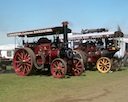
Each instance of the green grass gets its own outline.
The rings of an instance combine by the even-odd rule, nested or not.
[[[34,76],[27,76],[23,77],[19,76],[14,73],[4,74],[0,74],[0,102],[60,102],[58,101],[65,102],[61,100],[65,97],[65,98],[76,97],[89,93],[93,86],[98,85],[105,85],[114,81],[123,79],[123,78],[127,77],[128,73],[128,69],[126,67],[122,67],[122,70],[116,72],[103,74],[98,72],[99,71],[87,71],[82,74],[82,75],[77,77],[73,76],[68,76],[68,74],[65,78],[61,79],[57,79],[52,77],[54,76],[42,76],[38,75]],[[58,99],[60,99],[60,100],[56,101]],[[75,102],[74,100],[73,102]]]

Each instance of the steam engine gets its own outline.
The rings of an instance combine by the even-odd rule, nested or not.
[[[13,62],[14,69],[17,74],[23,76],[29,75],[36,71],[40,71],[44,69],[44,68],[48,68],[52,75],[57,78],[62,78],[67,74],[65,73],[69,72],[73,75],[76,76],[80,75],[83,71],[83,64],[80,58],[73,57],[73,54],[72,49],[68,48],[68,38],[67,33],[72,31],[67,27],[68,23],[69,22],[63,22],[63,27],[58,27],[43,29],[27,31],[23,32],[13,33],[7,34],[10,36],[14,36],[18,35],[20,37],[25,37],[23,36],[31,37],[47,35],[51,35],[56,34],[56,37],[54,37],[54,41],[52,43],[48,38],[44,37],[40,38],[37,42],[27,43],[26,44],[24,40],[23,43],[24,47],[22,48],[16,48],[14,57]],[[55,33],[63,34],[64,42],[61,42],[59,39],[59,35]]]
[[[92,69],[94,65],[95,66],[97,63],[99,58],[100,59],[101,57],[102,61],[99,63],[98,64],[98,65],[104,67],[106,65],[106,69],[105,68],[103,69],[102,73],[104,70],[105,69],[106,71],[107,69],[107,64],[105,64],[108,62],[109,63],[108,66],[111,66],[111,64],[115,64],[115,65],[112,66],[115,67],[118,69],[120,67],[117,65],[121,65],[119,59],[118,59],[114,57],[113,57],[116,52],[120,50],[119,45],[119,44],[118,40],[107,37],[105,37],[104,39],[104,43],[103,40],[102,42],[103,38],[95,38],[95,42],[94,40],[92,41],[90,40],[85,43],[81,43],[75,50],[78,50],[78,53],[83,57],[82,59],[84,60],[85,68],[90,69]],[[123,35],[123,33],[119,31],[118,31],[113,34],[115,35],[111,35],[116,38],[117,37],[122,37]],[[116,60],[116,61],[112,63],[110,63],[114,60]],[[114,63],[117,62],[119,63],[116,64]],[[101,64],[104,62],[104,65]],[[82,52],[80,51],[81,49],[82,51]],[[109,69],[111,68],[109,67],[108,67]],[[111,59],[112,61],[110,61]],[[106,59],[106,62],[105,61]]]

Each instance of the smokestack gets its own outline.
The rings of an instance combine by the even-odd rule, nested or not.
[[[63,27],[63,31],[64,43],[65,43],[67,48],[68,48],[68,22],[62,22]]]

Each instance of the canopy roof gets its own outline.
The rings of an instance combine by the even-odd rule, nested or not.
[[[57,34],[63,34],[63,27],[59,26],[57,27],[48,28],[40,29],[32,30],[19,32],[9,33],[7,35],[8,37],[17,36],[22,37],[26,36],[29,37],[42,36],[50,35]],[[66,33],[71,33],[71,29],[68,28],[68,32]]]
[[[82,34],[78,33],[80,34],[70,35],[69,34],[68,39],[69,41],[73,40],[77,40],[88,39],[103,38],[112,38],[116,37],[114,38],[122,37],[125,35],[123,33],[119,31],[114,31],[116,32],[108,32],[94,33]]]

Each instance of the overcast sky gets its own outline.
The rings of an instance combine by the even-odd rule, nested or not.
[[[103,27],[107,28],[111,31],[116,30],[118,25],[119,25],[122,31],[127,34],[128,32],[128,0],[0,0],[0,44],[7,44],[14,43],[14,38],[10,37],[7,37],[7,33],[21,31],[37,29],[50,27],[59,26],[60,26],[63,21],[68,21],[69,23],[69,28],[71,28],[73,32],[80,32],[82,28],[84,29],[103,28]]]

